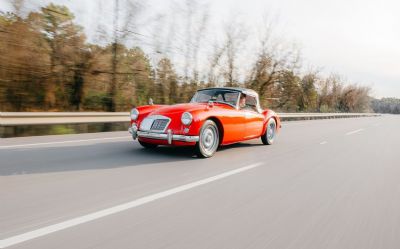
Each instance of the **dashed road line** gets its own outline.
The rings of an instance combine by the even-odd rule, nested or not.
[[[21,234],[0,240],[0,248],[4,248],[37,238],[59,231],[69,228],[92,221],[137,207],[159,199],[163,198],[194,188],[237,174],[256,168],[264,164],[259,162],[253,164],[229,171],[207,178],[187,184],[172,188],[168,190],[147,196],[122,204],[85,215],[78,217],[59,223],[51,225]]]
[[[364,131],[364,129],[360,129],[352,131],[351,131],[345,134],[347,135],[351,135]]]

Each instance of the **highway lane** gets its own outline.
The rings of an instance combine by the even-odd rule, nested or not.
[[[213,158],[204,160],[192,158],[190,150],[165,147],[147,151],[131,140],[125,132],[7,139],[0,140],[0,198],[0,240],[78,217],[167,190],[257,163],[263,164],[252,169],[178,193],[102,218],[17,244],[11,248],[366,248],[398,248],[400,228],[400,165],[398,157],[400,117],[392,116],[383,117],[291,122],[283,124],[282,132],[273,146],[262,146],[258,139],[221,149]]]

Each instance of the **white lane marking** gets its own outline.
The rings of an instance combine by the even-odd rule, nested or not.
[[[90,139],[78,140],[73,140],[54,142],[37,143],[27,144],[12,145],[4,146],[0,146],[0,149],[7,149],[11,148],[28,147],[33,146],[50,145],[58,144],[71,143],[84,142],[97,141],[108,140],[125,139],[131,137],[129,136],[125,136],[121,137],[117,137],[99,138]]]
[[[356,130],[346,133],[346,135],[351,135],[362,131],[365,129],[359,129],[357,130]]]
[[[62,230],[85,223],[111,215],[130,209],[134,208],[159,199],[203,185],[249,170],[253,169],[264,164],[260,162],[233,170],[225,172],[221,174],[183,185],[161,192],[147,196],[119,205],[82,216],[71,219],[57,224],[51,225],[18,235],[0,240],[0,248],[4,248],[53,233]]]
[[[327,144],[327,141],[324,141],[320,143],[322,145]]]

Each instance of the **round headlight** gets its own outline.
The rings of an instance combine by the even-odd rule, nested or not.
[[[181,117],[181,121],[184,125],[188,126],[186,125],[190,125],[193,119],[192,115],[188,112],[184,112]]]
[[[131,110],[130,115],[131,119],[135,121],[135,119],[136,121],[139,115],[139,111],[135,108]]]

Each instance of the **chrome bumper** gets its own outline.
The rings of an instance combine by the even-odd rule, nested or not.
[[[128,129],[130,133],[131,133],[134,140],[138,137],[139,137],[162,140],[167,140],[168,144],[172,144],[172,141],[194,142],[198,142],[199,140],[199,136],[195,136],[177,135],[172,134],[172,130],[168,130],[167,133],[159,133],[143,131],[139,131],[136,127],[132,127]]]

